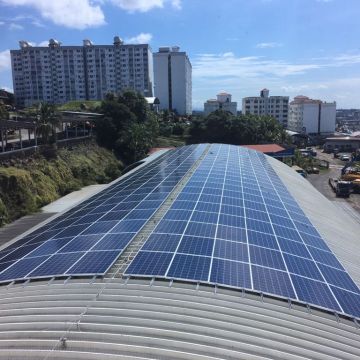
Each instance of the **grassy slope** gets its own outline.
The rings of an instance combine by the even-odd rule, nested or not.
[[[112,153],[92,143],[77,146],[72,149],[59,149],[57,158],[47,161],[43,156],[39,155],[26,159],[21,159],[11,162],[10,166],[0,166],[0,216],[2,216],[5,222],[9,222],[19,217],[36,211],[41,207],[72,191],[79,189],[84,186],[97,183],[103,183],[111,181],[120,175],[120,170],[121,165]]]
[[[175,135],[168,137],[159,136],[156,140],[156,145],[155,143],[154,147],[170,147],[172,146],[177,147],[185,145],[186,142],[184,137],[178,136],[173,136]]]
[[[81,101],[72,101],[62,105],[58,107],[58,110],[63,111],[93,111],[98,107],[101,105],[101,101],[93,101],[89,100],[87,101],[83,100]],[[82,108],[82,105],[86,106],[84,107],[86,108]]]

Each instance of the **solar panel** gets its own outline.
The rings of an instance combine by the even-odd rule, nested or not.
[[[0,282],[9,281],[26,278],[33,278],[69,275],[92,275],[104,274],[131,241],[161,205],[170,193],[204,151],[206,145],[194,145],[187,147],[179,148],[164,155],[110,186],[106,189],[19,240],[0,252]],[[180,227],[179,233],[184,230]]]
[[[202,282],[248,289],[296,300],[360,318],[360,290],[346,272],[270,165],[263,154],[236,146],[213,144],[207,154],[164,216],[126,270],[125,275],[142,276],[152,276]]]

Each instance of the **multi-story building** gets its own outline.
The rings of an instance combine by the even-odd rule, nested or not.
[[[192,66],[186,52],[179,52],[180,48],[176,46],[171,47],[163,47],[159,48],[159,52],[154,53],[154,75],[155,95],[160,99],[160,109],[165,110],[174,111],[181,115],[190,115],[192,112]]]
[[[329,134],[334,133],[336,125],[336,102],[327,103],[320,100],[314,100],[304,96],[297,96],[290,104],[289,109],[288,130],[305,133],[310,135],[314,134]]]
[[[285,96],[269,96],[269,89],[262,89],[259,97],[247,97],[242,99],[242,114],[269,115],[275,118],[285,127],[287,127],[288,117],[288,109],[289,97]]]
[[[232,102],[231,99],[231,94],[224,92],[219,92],[221,93],[217,94],[217,99],[211,99],[207,100],[204,104],[204,115],[206,116],[213,112],[217,110],[222,110],[230,112],[234,115],[238,114],[237,113],[237,102]]]
[[[124,90],[129,89],[137,91],[146,96],[153,96],[153,75],[152,52],[148,44],[124,44],[122,40],[116,36],[113,45],[95,45],[89,40],[83,40],[83,46],[64,46],[59,42],[53,39],[49,41],[48,47],[34,47],[26,41],[20,41],[20,50],[11,50],[11,55],[14,91],[18,106],[26,106],[43,101],[57,103],[63,103],[73,100],[102,100],[108,92],[119,93]]]

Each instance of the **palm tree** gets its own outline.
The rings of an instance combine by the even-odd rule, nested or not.
[[[56,113],[56,108],[54,104],[44,103],[40,103],[38,107],[36,125],[37,129],[37,133],[41,136],[44,144],[49,144],[52,137],[53,142],[56,142],[56,128],[60,123],[59,117]]]

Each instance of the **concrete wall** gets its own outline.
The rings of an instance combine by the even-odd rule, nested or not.
[[[155,96],[159,98],[160,102],[160,110],[169,109],[168,85],[168,56],[163,54],[155,53],[153,57],[154,63],[154,88]]]
[[[336,122],[336,104],[330,103],[328,104],[322,104],[321,109],[321,119],[320,132],[324,134],[329,133],[333,133],[335,132]]]

